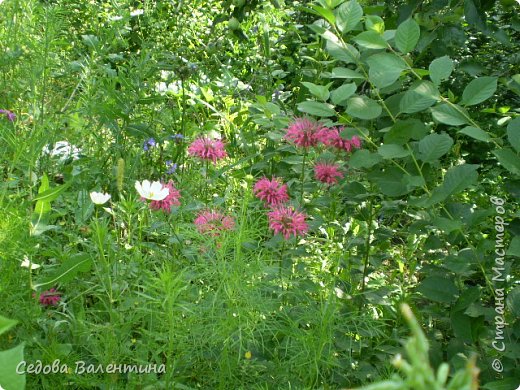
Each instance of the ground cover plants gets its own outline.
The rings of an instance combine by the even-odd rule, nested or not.
[[[519,276],[520,112],[519,22],[516,2],[475,0],[398,1],[384,2],[353,0],[279,1],[196,0],[191,2],[133,1],[61,1],[6,0],[0,3],[0,174],[0,389],[414,389],[516,389],[520,384],[520,295]]]

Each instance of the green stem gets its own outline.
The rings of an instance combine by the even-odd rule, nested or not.
[[[369,202],[369,218],[367,222],[367,234],[365,242],[365,250],[366,248],[364,259],[364,265],[362,278],[361,293],[363,294],[365,290],[366,284],[365,280],[367,275],[369,263],[370,245],[370,237],[372,233],[372,228],[373,210],[372,199]],[[362,305],[360,300],[360,310]]]
[[[301,192],[300,205],[303,206],[304,187],[305,169],[305,165],[307,153],[308,152],[307,149],[304,149],[303,159],[302,164],[301,179],[300,177],[301,185]]]

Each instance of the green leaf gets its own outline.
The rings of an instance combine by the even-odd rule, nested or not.
[[[328,117],[336,115],[336,113],[332,105],[324,103],[312,101],[306,101],[298,104],[298,110],[302,112],[307,113],[311,115],[323,117]]]
[[[83,272],[88,272],[92,265],[92,259],[89,254],[84,253],[80,253],[66,260],[53,272],[45,280],[40,283],[35,284],[34,288],[37,289],[43,286],[54,285],[59,281],[66,282],[72,280],[78,273]]]
[[[371,99],[364,96],[356,96],[349,99],[347,103],[346,113],[354,117],[367,120],[374,119],[380,116],[382,112],[382,107],[378,103]]]
[[[4,333],[18,323],[18,321],[9,319],[4,317],[0,315],[0,335]]]
[[[438,105],[431,108],[433,118],[437,121],[444,124],[456,126],[465,124],[469,124],[468,120],[469,116],[465,110],[461,107],[455,104],[451,105],[443,103]]]
[[[374,31],[379,34],[383,34],[385,30],[385,25],[384,20],[380,17],[376,15],[367,15],[365,18],[365,24],[366,30],[369,30]]]
[[[360,46],[369,49],[384,49],[388,47],[387,43],[383,37],[377,33],[373,31],[366,31],[357,35],[353,40]]]
[[[369,79],[377,88],[383,88],[392,84],[398,79],[403,70],[407,69],[407,64],[397,55],[390,53],[380,53],[370,56],[367,60],[369,67]]]
[[[334,25],[336,20],[335,16],[331,10],[312,4],[308,6],[315,11],[314,13],[319,16],[323,17],[326,20],[332,25]]]
[[[51,211],[51,206],[49,202],[46,202],[42,200],[43,201],[37,201],[36,205],[35,206],[35,211],[37,214],[42,215]],[[38,194],[42,194],[47,191],[50,187],[49,180],[46,174],[44,174],[41,180],[41,182],[40,186],[38,190]]]
[[[391,167],[384,170],[372,172],[368,175],[369,179],[378,185],[380,192],[388,196],[394,197],[403,195],[411,191],[412,189],[404,183],[403,176],[403,172],[396,167]]]
[[[436,85],[440,84],[442,80],[445,80],[449,78],[454,68],[454,64],[452,60],[447,56],[443,56],[432,61],[429,67],[429,77]]]
[[[425,162],[431,162],[435,161],[447,153],[451,148],[453,144],[452,138],[447,134],[430,134],[422,139],[418,144],[419,150],[418,159]]]
[[[516,286],[515,288],[510,291],[507,297],[507,305],[511,312],[516,318],[520,317],[520,286]],[[514,238],[518,238],[520,237],[516,237]]]
[[[409,18],[398,26],[395,36],[395,42],[397,47],[401,52],[405,54],[411,52],[415,47],[420,37],[420,28],[413,18]]]
[[[510,256],[513,256],[520,257],[520,236],[516,236],[512,239],[506,254]]]
[[[353,153],[349,160],[349,166],[356,169],[361,168],[370,168],[380,162],[382,159],[380,155],[376,153],[373,153],[365,149],[361,149]]]
[[[412,84],[408,91],[407,90],[400,102],[400,111],[403,113],[413,113],[422,111],[436,103],[440,98],[440,93],[433,83],[426,81],[417,81]]]
[[[303,85],[310,91],[312,95],[316,96],[319,99],[323,101],[327,101],[329,99],[330,93],[328,89],[329,88],[331,84],[329,84],[326,86],[317,85],[313,83],[309,82],[302,82]]]
[[[361,6],[355,0],[351,0],[342,4],[336,11],[336,19],[337,25],[339,30],[343,33],[353,30],[360,21],[363,15],[363,10]]]
[[[410,151],[406,149],[405,149],[400,145],[394,144],[384,145],[386,144],[382,145],[378,148],[378,152],[384,159],[388,159],[401,158],[406,157],[410,155]]]
[[[337,67],[332,69],[332,78],[336,78],[355,79],[365,79],[365,77],[359,73],[353,70],[347,68],[341,67]]]
[[[513,174],[520,175],[520,159],[517,154],[515,154],[513,150],[508,148],[498,149],[492,152],[497,158],[501,165]]]
[[[461,104],[468,106],[478,104],[486,100],[492,96],[495,92],[497,88],[497,77],[492,77],[484,76],[471,81],[466,87],[463,92]]]
[[[520,152],[520,118],[516,118],[510,122],[507,127],[507,133],[509,142],[517,152]]]
[[[331,41],[327,41],[326,45],[326,49],[329,54],[333,57],[346,63],[346,64],[353,63],[357,63],[359,56],[359,52],[351,45],[347,44],[345,45],[336,43]]]
[[[478,128],[472,126],[468,126],[457,132],[468,136],[477,140],[479,140],[485,142],[489,142],[491,141],[491,137],[484,131]]]
[[[418,287],[418,291],[424,295],[424,296],[433,301],[443,303],[450,303],[455,301],[458,294],[458,290],[453,280],[445,278],[438,276],[430,276],[423,280]]]
[[[39,201],[47,203],[49,203],[56,199],[63,191],[69,187],[72,182],[68,182],[68,183],[58,186],[49,189],[40,193],[39,191],[38,195],[34,198],[33,197],[33,201]]]
[[[411,139],[419,140],[425,136],[428,130],[422,121],[414,118],[413,119],[397,120],[390,130],[385,134],[384,139],[385,143],[402,145],[406,143]]]
[[[24,344],[17,345],[18,346],[8,350],[0,352],[0,387],[9,390],[25,390],[26,378],[25,374],[18,374],[16,371],[18,364],[24,360]]]
[[[477,174],[478,165],[474,164],[464,164],[452,167],[447,171],[442,184],[433,190],[431,196],[422,206],[429,207],[444,200],[453,195],[462,191],[468,187],[476,183],[478,178],[478,172]]]
[[[354,83],[346,83],[348,84],[344,84],[338,88],[331,92],[331,100],[333,104],[338,105],[343,105],[347,100],[350,97],[355,93],[357,89],[357,85]]]

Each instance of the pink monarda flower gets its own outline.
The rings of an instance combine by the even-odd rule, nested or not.
[[[318,135],[319,140],[325,145],[349,152],[354,148],[361,149],[361,141],[358,136],[353,136],[350,140],[346,139],[341,136],[341,132],[345,129],[342,127],[338,128],[334,127],[335,128],[325,128],[321,129]]]
[[[287,192],[287,184],[282,184],[280,179],[274,177],[270,180],[264,177],[257,181],[253,189],[255,196],[267,204],[272,206],[280,204],[285,202],[289,200],[289,196]]]
[[[317,145],[320,140],[319,137],[319,133],[322,127],[320,123],[308,118],[296,118],[294,122],[290,124],[284,137],[285,138],[291,141],[296,145],[300,147],[307,148]]]
[[[59,302],[61,299],[60,293],[55,290],[57,289],[52,288],[51,289],[40,294],[39,299],[39,303],[43,306],[56,306]]]
[[[192,142],[188,149],[188,153],[193,156],[197,157],[203,160],[211,160],[215,164],[217,160],[223,158],[227,157],[223,142],[219,140],[214,140],[207,137],[200,137]]]
[[[314,168],[315,178],[321,182],[328,184],[336,184],[338,180],[344,177],[343,173],[339,171],[339,165],[332,163],[322,162],[316,164]]]
[[[225,215],[217,211],[211,210],[202,210],[197,216],[194,222],[200,234],[208,234],[212,236],[219,236],[221,232],[226,231],[233,230],[235,225],[235,221],[231,216]]]
[[[268,213],[269,224],[271,229],[274,230],[275,234],[281,233],[287,241],[291,235],[297,236],[299,235],[303,236],[308,230],[308,224],[305,222],[306,214],[296,211],[290,207],[279,206]]]
[[[150,202],[149,207],[153,210],[162,210],[167,213],[171,213],[171,206],[180,206],[180,193],[175,187],[173,181],[170,180],[167,184],[163,184],[163,188],[167,188],[169,191],[168,195],[162,200],[154,200]]]

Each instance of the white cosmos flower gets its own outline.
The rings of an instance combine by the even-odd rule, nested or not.
[[[156,201],[160,201],[165,199],[169,194],[169,188],[163,188],[163,186],[160,182],[156,181],[151,183],[149,180],[145,180],[141,183],[138,181],[135,182],[135,187],[137,191],[143,198]]]
[[[107,202],[111,197],[112,196],[106,193],[95,192],[91,192],[90,195],[90,197],[93,203],[97,205],[101,205]]]
[[[35,263],[32,263],[27,256],[24,256],[24,259],[21,264],[21,267],[29,268],[30,270],[34,270],[40,268],[40,265]]]

